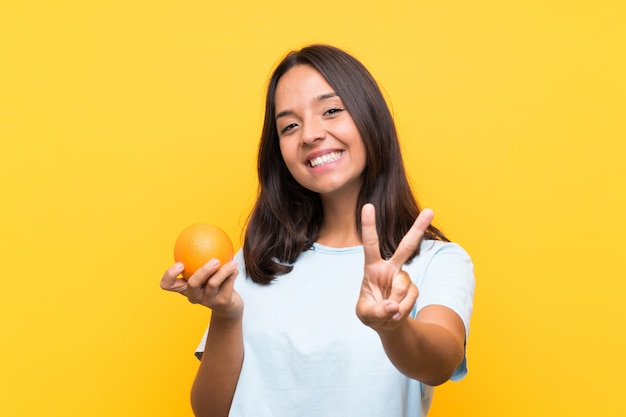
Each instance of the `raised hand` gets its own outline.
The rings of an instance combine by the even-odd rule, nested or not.
[[[381,256],[375,218],[375,208],[371,203],[363,206],[361,217],[362,225],[362,237],[364,249],[364,274],[360,294],[356,308],[357,315],[362,322],[376,330],[394,329],[408,316],[418,296],[418,290],[402,267],[411,256],[418,248],[427,229],[434,216],[433,211],[429,209],[422,210],[413,225],[400,242],[395,252],[389,260],[384,260]]]

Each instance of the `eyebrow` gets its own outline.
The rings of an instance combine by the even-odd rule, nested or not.
[[[336,97],[339,95],[335,92],[330,92],[332,93],[328,93],[320,95],[314,98],[314,101],[318,101],[317,102],[325,100]],[[276,114],[275,119],[276,120],[282,117],[288,116],[294,113],[294,112],[290,110],[286,110]]]

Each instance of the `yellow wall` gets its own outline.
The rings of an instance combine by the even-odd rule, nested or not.
[[[357,0],[332,2],[147,0],[6,1],[0,5],[1,273],[0,416],[191,416],[187,395],[197,364],[192,354],[210,313],[158,288],[161,274],[172,262],[173,241],[181,228],[199,220],[220,224],[238,244],[242,226],[255,194],[255,153],[262,115],[263,91],[271,68],[287,50],[311,42],[331,42],[352,52],[369,67],[386,91],[397,117],[408,166],[421,202],[436,211],[436,223],[473,255],[478,283],[469,352],[470,375],[462,382],[445,384],[437,392],[431,416],[623,416],[626,412],[623,397],[626,269],[623,257],[626,203],[625,5],[623,1],[475,0],[368,2]]]

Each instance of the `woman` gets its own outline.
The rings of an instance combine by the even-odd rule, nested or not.
[[[427,414],[434,385],[465,376],[465,343],[468,335],[474,287],[473,266],[467,253],[430,224],[434,212],[419,209],[406,177],[393,119],[378,86],[365,67],[347,53],[328,45],[313,45],[287,55],[272,74],[267,93],[265,118],[258,157],[259,197],[248,222],[243,249],[225,266],[212,259],[186,282],[176,278],[185,267],[178,263],[165,272],[160,285],[212,309],[210,325],[198,350],[201,362],[192,390],[192,406],[197,416],[414,416]]]

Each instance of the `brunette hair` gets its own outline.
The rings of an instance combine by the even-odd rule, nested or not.
[[[302,252],[311,248],[321,226],[324,214],[319,194],[304,188],[292,177],[282,158],[275,118],[275,92],[280,78],[294,66],[309,65],[320,73],[340,97],[361,135],[366,151],[366,167],[362,174],[362,183],[356,208],[356,228],[361,233],[361,207],[368,202],[374,203],[381,255],[387,259],[394,253],[400,241],[413,224],[420,211],[406,175],[396,130],[391,113],[378,85],[367,69],[354,57],[335,47],[327,45],[310,45],[298,51],[292,51],[280,62],[272,74],[267,91],[264,123],[259,146],[257,167],[259,183],[258,198],[249,218],[245,234],[243,249],[246,271],[254,282],[269,283],[279,275],[291,272],[293,264]],[[448,241],[442,232],[430,225],[424,238]]]

